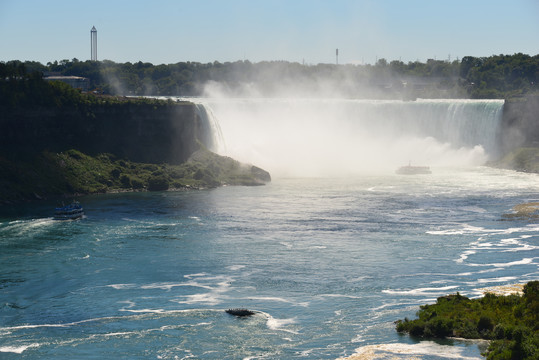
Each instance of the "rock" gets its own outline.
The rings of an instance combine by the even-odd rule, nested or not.
[[[239,317],[243,317],[250,316],[255,314],[255,312],[247,309],[241,308],[237,308],[235,309],[229,309],[225,311],[226,313]]]

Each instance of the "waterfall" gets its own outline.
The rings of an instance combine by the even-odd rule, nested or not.
[[[477,166],[498,155],[498,139],[504,100],[433,100],[419,99],[415,101],[329,99],[199,99],[200,113],[204,113],[213,131],[213,143],[216,152],[263,167],[274,174],[285,176],[324,176],[347,175],[372,171],[392,171],[398,166],[410,162],[414,164],[445,167]],[[223,137],[228,145],[225,149]]]
[[[222,132],[219,123],[216,118],[209,106],[205,106],[201,103],[195,103],[197,114],[201,121],[202,135],[203,139],[201,139],[203,143],[207,146],[210,151],[221,154],[226,153],[226,147]]]

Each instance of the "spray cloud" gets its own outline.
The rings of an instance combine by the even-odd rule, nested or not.
[[[285,98],[229,98],[220,93],[221,88],[213,84],[206,89],[208,97],[204,101],[212,110],[219,122],[226,142],[225,154],[245,162],[249,162],[266,169],[276,176],[310,176],[319,177],[392,172],[399,166],[411,162],[420,165],[447,167],[475,166],[483,164],[496,149],[496,136],[501,114],[502,101],[442,100],[421,100],[410,102],[395,100],[354,100],[350,99],[289,97]]]

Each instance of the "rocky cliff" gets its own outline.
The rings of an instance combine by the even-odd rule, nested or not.
[[[0,128],[0,153],[11,158],[18,157],[22,154],[34,154],[47,150],[51,152],[60,152],[73,149],[92,155],[109,152],[119,158],[123,158],[138,162],[179,164],[187,160],[191,154],[199,148],[199,141],[204,145],[204,134],[205,128],[197,114],[195,105],[187,102],[156,102],[128,100],[115,102],[104,102],[87,106],[76,105],[63,107],[1,109]]]
[[[539,147],[539,95],[530,95],[526,97],[510,100],[506,100],[504,107],[501,134],[500,138],[502,153],[507,153],[519,147]]]
[[[92,97],[86,103],[83,96],[76,101],[65,104],[33,106],[0,106],[0,204],[26,200],[40,199],[62,195],[87,194],[124,191],[163,190],[193,188],[208,188],[226,185],[261,185],[272,180],[269,173],[254,166],[242,164],[232,159],[212,153],[207,149],[212,141],[211,128],[207,118],[200,116],[195,105],[188,102],[160,101],[151,99],[99,98]]]

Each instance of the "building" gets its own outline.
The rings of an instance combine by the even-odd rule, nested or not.
[[[84,77],[74,76],[67,76],[53,75],[51,76],[47,76],[43,78],[44,80],[49,81],[60,81],[65,83],[73,87],[74,88],[79,89],[83,91],[88,91],[89,89],[89,79]]]

